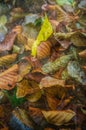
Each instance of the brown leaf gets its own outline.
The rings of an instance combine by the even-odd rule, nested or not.
[[[60,80],[49,76],[45,77],[41,80],[40,85],[41,90],[42,88],[46,88],[51,87],[56,85],[64,87],[65,85],[65,81],[63,80],[61,80]]]
[[[82,58],[86,58],[86,49],[84,50],[80,52],[79,51],[79,56]]]
[[[15,85],[18,79],[18,66],[16,63],[15,65],[11,67],[7,70],[3,71],[5,72],[0,73],[0,89],[2,89],[11,90]]]
[[[4,110],[2,105],[0,105],[0,118],[3,118],[4,116],[5,115]]]
[[[17,54],[11,54],[4,56],[0,57],[0,67],[9,65],[13,62],[14,62],[17,56]]]
[[[8,51],[12,49],[15,39],[17,35],[17,33],[16,33],[12,31],[13,32],[8,33],[3,42],[0,43],[0,52],[4,51]]]
[[[44,118],[42,113],[40,109],[39,108],[29,107],[29,113],[34,120],[39,126],[40,124],[41,123],[42,123]]]
[[[51,43],[48,41],[44,41],[46,42],[41,42],[41,43],[37,48],[37,57],[38,59],[42,59],[48,57],[50,55],[51,47]]]
[[[30,95],[28,96],[27,97],[28,101],[33,102],[37,101],[41,96],[41,92],[39,88],[37,83],[33,81],[29,81],[25,79],[21,81],[22,82],[17,83],[17,90],[16,94],[17,98],[25,97],[26,95]]]
[[[47,121],[48,122],[55,125],[60,126],[60,125],[64,125],[70,121],[75,115],[75,112],[71,110],[60,111],[56,110],[58,111],[54,110],[56,111],[42,111],[42,112],[44,116]]]
[[[49,94],[46,94],[47,101],[49,106],[51,110],[56,110],[58,105],[60,101],[61,100],[59,100],[53,96]]]
[[[29,62],[24,60],[25,61],[20,62],[19,65],[19,77],[18,81],[21,81],[24,77],[24,76],[30,72],[31,68],[31,66]]]

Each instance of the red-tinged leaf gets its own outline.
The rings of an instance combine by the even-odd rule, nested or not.
[[[0,43],[0,52],[4,51],[8,51],[12,49],[15,39],[17,35],[17,33],[16,33],[12,31],[13,32],[8,33],[5,38],[3,42]]]
[[[15,85],[18,79],[18,66],[16,63],[15,65],[11,67],[7,70],[3,71],[5,72],[0,73],[0,89],[2,89],[11,90]]]

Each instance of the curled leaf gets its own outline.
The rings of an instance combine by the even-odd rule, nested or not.
[[[42,111],[42,112],[44,116],[47,121],[48,122],[55,125],[60,126],[61,125],[65,125],[67,123],[75,116],[75,112],[71,110],[59,111],[55,111],[57,110],[53,111]]]
[[[18,79],[18,66],[16,63],[15,65],[11,67],[7,70],[3,71],[5,72],[0,73],[0,89],[2,89],[11,90],[15,85]]]

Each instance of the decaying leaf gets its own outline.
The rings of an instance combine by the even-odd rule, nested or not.
[[[17,54],[12,54],[10,55],[11,54],[4,56],[0,57],[0,67],[4,66],[8,66],[9,65],[15,61],[17,57]]]
[[[4,40],[4,41],[1,42],[0,47],[0,52],[4,51],[8,51],[12,49],[15,39],[17,35],[18,34],[14,32],[10,32],[6,37]]]
[[[43,114],[45,118],[49,123],[59,126],[60,125],[64,125],[68,123],[75,115],[75,112],[71,110],[60,111],[56,110],[58,111],[42,111]]]
[[[40,31],[35,42],[34,43],[32,47],[32,55],[35,56],[36,56],[37,50],[37,46],[41,43],[39,42],[45,41],[50,37],[53,32],[52,26],[51,25],[46,15],[45,18],[45,19]],[[47,27],[47,31],[46,29]]]
[[[61,80],[48,76],[46,77],[45,77],[41,80],[40,85],[39,85],[41,89],[44,88],[53,87],[51,86],[56,86],[56,85],[64,87],[65,85],[65,81],[63,80]]]
[[[83,34],[79,32],[77,32],[71,36],[71,41],[75,46],[80,47],[85,47],[86,45],[86,36]]]
[[[54,73],[54,72],[59,70],[61,66],[62,67],[65,67],[71,59],[72,57],[72,55],[66,55],[62,56],[54,61],[55,62],[49,62],[43,65],[42,68],[43,72],[46,73]]]
[[[0,73],[0,89],[2,89],[11,90],[15,85],[18,80],[18,65],[16,64],[14,65],[7,70],[3,71],[5,72]]]
[[[70,76],[76,80],[77,81],[84,85],[86,85],[86,77],[85,72],[81,69],[80,64],[76,61],[73,61],[69,62],[69,63],[67,67],[68,72],[69,76]]]

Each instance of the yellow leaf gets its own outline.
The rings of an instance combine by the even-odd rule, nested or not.
[[[53,30],[51,24],[48,19],[46,15],[44,21],[44,22],[38,35],[37,38],[32,47],[32,56],[36,56],[37,50],[37,46],[41,43],[39,42],[46,41],[48,39],[53,32]]]

